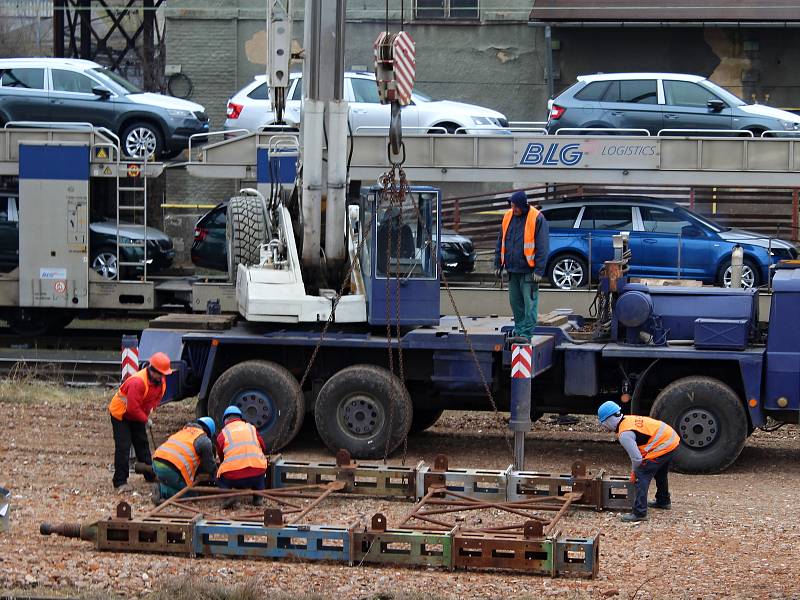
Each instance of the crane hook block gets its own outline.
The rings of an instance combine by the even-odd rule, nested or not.
[[[386,32],[380,32],[374,43],[374,65],[379,95],[382,105],[397,102],[402,106],[410,105],[415,76],[416,67],[415,52],[415,43],[409,34],[405,32],[394,33]]]

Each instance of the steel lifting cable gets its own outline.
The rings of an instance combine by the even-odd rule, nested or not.
[[[500,413],[488,382],[479,361],[470,336],[464,324],[463,319],[458,308],[447,278],[443,268],[439,265],[439,270],[450,302],[459,324],[459,328],[463,334],[474,365],[480,377],[483,388],[495,416],[504,431],[504,438],[511,457],[513,462],[514,451],[510,435],[510,431],[507,427],[504,419]],[[432,238],[432,232],[427,230],[429,248],[434,249]],[[419,208],[415,203],[414,206],[418,220],[422,218],[419,212]],[[405,180],[405,172],[400,168],[400,174],[401,180]],[[436,261],[439,262],[439,257],[437,253]]]

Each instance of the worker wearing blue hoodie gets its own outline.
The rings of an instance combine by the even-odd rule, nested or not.
[[[495,274],[499,278],[504,268],[509,274],[509,298],[514,317],[515,327],[513,336],[530,340],[537,322],[538,300],[538,285],[544,277],[549,249],[549,226],[543,214],[534,207],[529,205],[526,194],[522,191],[515,191],[510,197],[510,209],[505,213],[497,243],[495,261]]]

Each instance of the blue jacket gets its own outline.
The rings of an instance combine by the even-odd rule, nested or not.
[[[506,259],[505,269],[511,273],[528,273],[532,271],[544,278],[549,248],[549,226],[543,214],[540,212],[536,220],[535,247],[535,267],[531,270],[523,253],[524,245],[524,229],[527,216],[527,211],[520,216],[512,216],[506,235]],[[502,239],[502,226],[497,240],[495,258],[495,268],[500,268],[500,254]]]

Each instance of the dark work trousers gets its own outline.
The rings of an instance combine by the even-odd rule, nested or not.
[[[257,476],[237,479],[228,479],[223,475],[217,478],[217,486],[222,489],[240,489],[265,490],[265,474]]]
[[[669,468],[675,450],[652,460],[646,460],[635,470],[636,478],[634,507],[633,512],[638,516],[646,516],[648,508],[647,503],[648,491],[652,479],[656,480],[656,501],[660,504],[670,504],[670,495],[668,487],[668,476]]]
[[[127,483],[129,471],[129,459],[131,444],[135,451],[137,461],[150,465],[152,461],[145,423],[127,420],[121,420],[111,417],[115,447],[113,486],[118,487]],[[146,481],[156,481],[152,476],[145,476]]]

